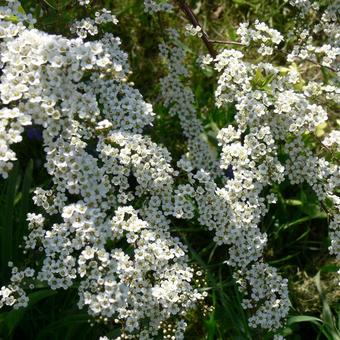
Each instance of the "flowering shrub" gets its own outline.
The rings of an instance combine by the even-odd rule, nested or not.
[[[11,276],[0,289],[0,309],[30,307],[29,294],[44,286],[51,290],[77,290],[77,306],[88,313],[88,319],[104,325],[101,339],[113,338],[122,339],[187,338],[194,313],[201,309],[207,314],[214,313],[216,284],[208,266],[217,248],[222,251],[222,266],[231,269],[230,278],[237,289],[238,307],[247,317],[245,332],[281,339],[292,308],[286,272],[275,267],[267,253],[273,241],[263,222],[271,215],[274,220],[273,206],[284,201],[285,188],[308,187],[319,212],[323,211],[329,222],[329,253],[340,260],[339,187],[340,175],[338,161],[340,141],[335,118],[339,103],[338,71],[339,37],[335,5],[319,6],[308,1],[291,1],[285,5],[294,15],[295,28],[280,32],[263,21],[239,22],[233,41],[211,39],[188,4],[180,0],[172,2],[144,0],[143,9],[148,20],[162,19],[162,39],[157,47],[157,76],[150,85],[155,87],[156,95],[143,96],[131,79],[136,76],[119,37],[120,17],[111,8],[79,0],[67,31],[57,34],[43,29],[34,8],[24,7],[16,0],[6,0],[0,8],[0,60],[1,73],[0,96],[0,173],[5,183],[20,158],[16,151],[26,129],[37,128],[42,131],[43,163],[48,181],[34,188],[33,200],[35,208],[26,215],[27,226],[21,246],[27,260],[10,264]],[[214,247],[206,264],[188,233],[190,227],[207,234]],[[205,108],[199,104],[194,79],[196,71],[209,78],[212,84],[204,95],[208,102]],[[218,111],[222,119],[205,124]],[[158,132],[168,120],[170,129]],[[179,138],[165,138],[177,130]],[[210,54],[200,53],[205,44]],[[186,46],[200,46],[195,52]]]

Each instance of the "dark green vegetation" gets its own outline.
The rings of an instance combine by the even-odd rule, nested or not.
[[[311,189],[304,185],[293,187],[283,183],[275,189],[280,199],[263,221],[261,227],[268,235],[268,244],[265,260],[279,269],[283,276],[289,279],[292,306],[290,316],[282,334],[289,339],[340,339],[339,289],[336,275],[339,265],[328,254],[327,220],[326,207],[321,207]],[[38,19],[37,27],[45,31],[70,36],[69,27],[76,18],[91,14],[104,5],[115,13],[120,21],[113,32],[122,39],[124,50],[128,52],[133,73],[131,79],[149,102],[153,103],[157,115],[154,128],[147,131],[154,140],[165,145],[175,160],[185,151],[185,141],[182,136],[177,121],[169,116],[166,109],[158,102],[158,81],[162,74],[162,65],[158,58],[158,45],[164,38],[163,31],[165,27],[184,25],[180,17],[171,19],[160,15],[153,18],[143,12],[143,0],[117,1],[113,0],[93,1],[94,5],[80,10],[73,0],[23,0],[23,7],[27,10],[33,7],[35,15]],[[209,232],[188,222],[185,227],[180,224],[173,229],[188,246],[192,263],[202,268],[206,288],[210,294],[205,305],[188,315],[187,339],[270,339],[271,335],[248,328],[247,317],[240,305],[241,299],[229,268],[225,263],[227,248],[215,246]],[[97,339],[103,332],[105,325],[90,326],[86,311],[77,310],[77,290],[61,291],[51,291],[43,284],[37,284],[35,291],[30,294],[30,303],[28,309],[15,311],[3,310],[0,315],[0,339],[61,339]],[[17,148],[18,160],[7,181],[0,180],[0,222],[1,266],[0,287],[10,278],[6,262],[25,263],[25,257],[20,249],[20,243],[27,230],[26,213],[35,210],[31,197],[35,186],[49,187],[49,179],[43,167],[43,149],[40,141],[28,139],[26,134],[23,142]],[[293,18],[294,9],[287,13],[283,1],[256,0],[206,1],[188,1],[211,37],[218,39],[236,39],[235,32],[238,22],[260,18],[282,32],[287,32],[296,24]],[[191,80],[196,97],[198,108],[210,142],[216,145],[216,131],[233,120],[234,108],[216,109],[213,104],[214,74],[200,70],[196,63],[197,51],[206,52],[200,39],[188,39],[187,49],[192,58],[187,60],[193,74]],[[282,62],[277,55],[277,63]],[[328,77],[326,69],[323,77]],[[40,16],[42,8],[45,14]]]

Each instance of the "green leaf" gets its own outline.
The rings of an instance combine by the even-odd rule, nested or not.
[[[340,268],[338,265],[334,264],[328,264],[321,267],[320,271],[326,273],[337,272]]]
[[[327,214],[323,212],[321,212],[313,216],[306,216],[293,221],[285,224],[282,227],[282,229],[286,229],[290,227],[302,224],[302,223],[316,219],[323,219],[327,218]]]
[[[30,195],[30,191],[33,179],[33,160],[31,159],[28,164],[24,175],[21,192],[21,197],[19,209],[19,213],[17,227],[15,233],[16,246],[20,243],[20,242],[24,233],[26,225],[26,218],[29,211],[30,202],[31,198]]]
[[[298,315],[300,316],[295,316],[288,318],[287,324],[290,325],[297,323],[305,322],[320,323],[321,325],[322,321],[322,320],[318,318],[312,316],[302,315]]]
[[[14,167],[10,173],[5,185],[5,189],[2,193],[0,199],[0,234],[1,256],[0,262],[1,266],[1,276],[2,280],[6,279],[8,273],[8,269],[7,262],[13,259],[13,247],[14,225],[14,206],[17,189],[18,184],[20,180],[19,169],[17,162]]]
[[[216,321],[214,317],[214,312],[212,312],[208,320],[205,320],[205,326],[207,330],[208,336],[208,340],[213,340],[215,339],[216,329]]]
[[[1,318],[3,322],[6,326],[8,330],[9,334],[11,334],[15,328],[20,322],[23,318],[28,309],[29,309],[40,301],[57,293],[56,291],[48,290],[39,290],[41,291],[34,292],[28,295],[29,299],[29,302],[28,307],[19,309],[14,309],[9,312],[1,314]]]
[[[53,334],[60,329],[65,328],[73,327],[73,326],[81,324],[88,324],[88,321],[90,317],[87,313],[77,313],[79,314],[75,314],[69,315],[61,319],[51,323],[42,329],[40,333],[36,336],[36,340],[44,340],[49,337],[48,336],[49,334]]]

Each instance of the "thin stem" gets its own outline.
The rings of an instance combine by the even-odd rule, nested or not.
[[[202,34],[201,38],[202,40],[205,44],[211,56],[214,58],[218,55],[210,40],[207,34],[203,29],[198,20],[196,16],[191,9],[186,3],[184,0],[174,0],[175,2],[186,16],[187,18],[191,23],[194,27],[200,27],[201,29]]]
[[[234,41],[217,40],[215,39],[209,39],[209,42],[219,44],[227,44],[234,45],[243,46],[247,46],[247,45],[240,42]]]
[[[297,58],[303,61],[304,60],[308,62],[312,63],[317,66],[321,68],[326,68],[334,72],[338,72],[339,70],[336,69],[329,66],[322,65],[316,61],[307,58],[303,59],[297,56]],[[279,52],[287,56],[290,53],[280,50],[279,51]]]
[[[217,40],[209,39],[209,42],[212,43],[222,44],[231,45],[246,46],[248,45],[235,41],[221,40]],[[313,63],[315,65],[321,68],[326,68],[334,72],[338,72],[339,70],[336,69],[329,66],[322,65],[316,61],[307,58],[303,59],[298,57],[300,60],[304,60],[307,62]],[[287,56],[290,53],[281,50],[277,50],[281,53]]]
[[[195,27],[200,27],[202,34],[201,39],[205,44],[211,56],[214,58],[217,56],[217,52],[213,46],[214,43],[219,44],[223,44],[243,46],[248,46],[244,44],[236,41],[219,40],[213,39],[209,39],[209,37],[200,24],[197,17],[193,12],[191,8],[188,6],[184,0],[174,0],[174,1],[186,16],[191,23]],[[308,62],[312,63],[322,68],[326,68],[334,72],[340,71],[331,67],[322,65],[315,61],[311,59],[302,59]],[[288,55],[288,53],[281,50],[278,52]]]

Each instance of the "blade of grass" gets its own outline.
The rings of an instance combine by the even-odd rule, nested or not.
[[[10,337],[16,327],[24,317],[25,313],[36,304],[40,301],[44,299],[54,295],[58,292],[50,290],[49,290],[39,290],[41,291],[34,292],[28,295],[29,299],[29,303],[27,307],[16,310],[14,309],[9,312],[4,313],[0,314],[0,319],[1,321],[5,326],[8,332],[8,334],[6,335]]]
[[[26,224],[26,217],[29,210],[30,196],[30,191],[33,179],[33,160],[31,159],[28,164],[25,172],[22,184],[20,205],[19,210],[19,215],[17,227],[15,233],[15,244],[18,246],[23,236]]]
[[[1,217],[0,233],[1,255],[1,278],[3,282],[5,280],[9,272],[7,264],[9,260],[11,260],[13,256],[13,242],[14,230],[13,226],[14,222],[14,205],[18,183],[20,179],[19,176],[19,168],[17,163],[12,170],[6,182],[5,187],[6,187],[1,198]]]
[[[43,340],[47,339],[49,335],[52,335],[56,333],[60,334],[60,329],[67,329],[70,327],[77,325],[81,325],[88,324],[89,316],[87,313],[77,313],[79,314],[75,314],[69,315],[61,319],[51,323],[42,329],[40,333],[36,335],[36,340]]]
[[[340,340],[340,332],[337,328],[335,323],[335,319],[321,286],[320,271],[319,271],[315,277],[314,279],[320,298],[323,307],[322,310],[322,319],[324,323],[324,324],[320,329],[326,336],[330,336],[330,339],[333,339]]]

